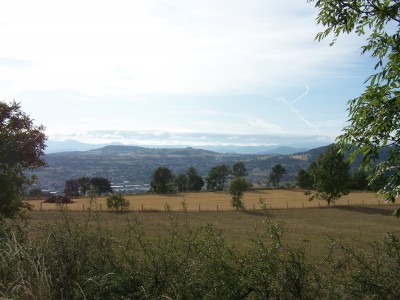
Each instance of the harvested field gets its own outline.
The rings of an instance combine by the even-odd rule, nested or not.
[[[130,203],[129,210],[138,211],[164,211],[167,205],[171,211],[183,211],[182,203],[185,201],[188,211],[227,211],[234,210],[230,203],[231,199],[229,192],[200,192],[198,193],[180,193],[168,195],[149,194],[131,195],[125,196]],[[244,194],[244,203],[247,210],[256,210],[260,209],[260,198],[264,199],[268,209],[314,208],[326,206],[326,202],[315,200],[311,202],[308,199],[303,190],[294,189],[288,190],[252,190]],[[370,192],[353,192],[348,195],[343,197],[331,206],[377,205],[388,206],[393,204],[385,204],[382,197]],[[68,210],[75,211],[85,211],[89,206],[89,198],[80,198],[78,199],[73,199],[74,203],[67,205]],[[29,200],[28,203],[34,205],[33,210],[58,210],[57,204],[45,203],[41,203],[37,200]],[[106,201],[106,197],[101,197],[96,200],[99,210],[107,210]]]
[[[268,218],[274,222],[282,225],[285,230],[284,237],[285,241],[292,245],[298,245],[306,241],[308,252],[311,257],[320,260],[327,252],[330,238],[343,239],[352,245],[358,245],[358,241],[368,242],[382,239],[388,231],[399,235],[400,229],[398,219],[392,216],[393,209],[399,207],[398,204],[393,206],[369,206],[365,205],[326,207],[302,209],[273,209],[268,214]],[[168,233],[171,223],[170,217],[181,225],[187,223],[193,228],[211,224],[216,228],[221,229],[226,237],[229,244],[242,248],[247,248],[251,246],[251,239],[255,239],[258,234],[265,233],[265,221],[266,217],[261,211],[231,211],[196,211],[186,214],[182,212],[174,212],[170,214],[163,212],[157,212],[101,213],[91,221],[93,228],[97,231],[99,226],[112,231],[121,239],[126,238],[130,222],[136,218],[141,220],[147,237],[154,240]],[[32,235],[37,234],[37,224],[50,225],[58,222],[62,223],[64,219],[60,213],[55,211],[32,211],[30,215],[30,226],[32,226]],[[70,213],[71,218],[67,222],[73,221],[83,225],[88,218],[88,213],[76,211]]]

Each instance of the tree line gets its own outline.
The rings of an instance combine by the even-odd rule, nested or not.
[[[223,163],[212,168],[204,179],[199,173],[197,169],[191,166],[183,173],[175,175],[169,167],[161,166],[155,169],[152,174],[150,187],[152,192],[159,193],[170,193],[186,191],[199,191],[203,190],[210,191],[222,191],[229,187],[228,184],[232,179],[239,178],[243,178],[248,175],[245,164],[241,161],[238,161],[233,164],[232,168]],[[286,170],[282,165],[278,164],[274,165],[270,173],[268,183],[274,187],[278,187],[283,176],[286,175]]]
[[[76,179],[69,179],[65,181],[64,191],[64,195],[68,197],[73,197],[86,196],[88,192],[92,190],[99,196],[103,195],[101,194],[114,193],[110,182],[108,178],[102,177],[93,177],[83,176]]]
[[[232,198],[231,205],[237,209],[244,209],[243,196],[246,191],[253,185],[244,178],[248,175],[246,168],[245,163],[241,161],[236,161],[231,168],[225,164],[220,164],[212,168],[209,172],[205,180],[199,174],[197,169],[191,166],[183,173],[174,175],[172,170],[165,166],[160,166],[153,171],[151,178],[150,191],[157,193],[170,193],[186,191],[201,191],[205,187],[205,191],[222,191],[228,189]],[[279,187],[279,183],[282,177],[286,174],[286,170],[279,164],[273,167],[270,174],[269,181],[274,187]]]
[[[318,199],[326,201],[328,205],[349,193],[350,189],[359,190],[378,190],[386,180],[384,176],[369,185],[368,174],[360,170],[350,174],[350,164],[340,152],[337,145],[332,145],[312,163],[308,169],[300,169],[296,178],[296,185],[306,190],[305,194],[309,196],[309,200]],[[151,177],[150,192],[163,194],[179,192],[217,191],[229,190],[232,198],[231,202],[232,206],[238,209],[244,209],[243,197],[245,192],[253,185],[244,178],[248,175],[244,161],[237,161],[231,168],[223,163],[212,168],[204,179],[195,167],[191,166],[184,172],[175,175],[171,169],[165,166],[160,166],[154,170]],[[97,195],[113,193],[111,184],[107,178],[82,176],[76,179],[68,179],[65,183],[64,194],[69,197],[85,196],[92,188]],[[277,164],[272,167],[268,179],[268,184],[276,188],[280,187],[281,180],[286,174],[286,170],[281,164]],[[124,198],[119,194],[114,196],[110,203],[120,203]]]

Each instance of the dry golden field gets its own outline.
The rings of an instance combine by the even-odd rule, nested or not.
[[[129,210],[138,211],[164,211],[167,205],[171,211],[183,211],[182,203],[185,201],[188,211],[225,211],[234,210],[230,202],[231,200],[229,192],[200,192],[198,193],[180,193],[168,195],[149,194],[131,195],[126,196],[130,203]],[[260,209],[260,198],[264,199],[268,209],[282,209],[303,208],[322,207],[326,206],[326,202],[317,200],[309,201],[303,190],[295,189],[287,190],[252,190],[245,193],[244,198],[244,203],[247,210],[255,210]],[[392,204],[385,204],[382,197],[370,192],[352,192],[348,195],[343,197],[331,205],[343,206],[354,205],[381,205],[389,206]],[[67,205],[67,209],[71,211],[85,211],[89,206],[89,198],[80,198],[78,199],[73,199],[74,203]],[[49,211],[58,209],[56,204],[42,203],[42,200],[29,200],[27,202],[33,205],[33,210],[45,210]],[[107,211],[106,201],[106,197],[101,197],[96,200],[99,210]]]
[[[223,192],[213,193],[209,192],[162,195],[149,194],[141,195],[133,195],[125,197],[130,201],[130,213],[104,213],[98,215],[101,225],[110,230],[114,230],[120,238],[125,236],[129,222],[133,219],[138,218],[142,221],[147,236],[154,239],[168,231],[168,227],[171,222],[170,216],[181,224],[188,222],[193,228],[210,224],[223,231],[228,243],[245,249],[251,244],[250,240],[256,238],[257,234],[265,231],[265,216],[261,211],[253,212],[254,209],[260,209],[259,198],[265,199],[267,208],[272,208],[268,213],[268,218],[275,223],[283,224],[285,231],[285,241],[294,245],[307,241],[310,256],[319,259],[326,253],[330,237],[344,239],[352,244],[359,240],[366,241],[382,240],[387,232],[399,233],[399,220],[391,215],[393,210],[400,207],[398,202],[394,204],[385,204],[382,198],[373,193],[361,192],[353,192],[337,201],[336,205],[328,208],[325,202],[319,201],[309,202],[302,190],[254,190],[246,193],[244,199],[247,211],[236,211],[230,206],[230,193]],[[55,204],[46,204],[39,200],[30,200],[29,203],[35,205],[30,215],[30,223],[35,234],[37,225],[52,224],[63,221],[62,214],[56,211],[60,208]],[[75,203],[67,205],[67,210],[73,212],[69,216],[79,224],[88,219],[89,198],[74,199]],[[97,206],[97,211],[107,212],[105,196],[96,200]],[[182,204],[184,199],[190,213],[184,215]],[[172,214],[164,213],[166,202]]]

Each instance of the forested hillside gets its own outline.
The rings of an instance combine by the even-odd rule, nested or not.
[[[210,169],[219,164],[224,163],[231,167],[238,160],[245,162],[249,175],[248,179],[254,184],[265,185],[271,168],[276,163],[282,164],[288,172],[283,182],[294,181],[299,168],[307,168],[311,161],[324,151],[325,147],[315,149],[302,153],[290,155],[258,155],[226,154],[205,150],[192,148],[168,149],[154,149],[132,146],[107,146],[102,148],[88,151],[76,152],[64,152],[44,155],[49,167],[35,171],[39,181],[39,188],[57,191],[62,191],[65,180],[82,176],[102,176],[107,178],[114,184],[126,183],[133,184],[149,184],[152,171],[159,166],[168,166],[175,173],[181,173],[191,166],[197,168],[201,176],[206,176]]]

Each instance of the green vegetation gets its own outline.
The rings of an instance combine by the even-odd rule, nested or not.
[[[248,174],[246,167],[244,162],[240,161],[236,161],[238,162],[235,162],[232,168],[232,175],[235,177],[242,177],[242,178],[247,176]]]
[[[180,192],[185,191],[201,191],[203,187],[204,183],[203,179],[199,174],[197,169],[193,167],[189,167],[186,171],[187,172],[176,175],[174,179],[174,183],[176,187],[176,190]]]
[[[352,0],[348,1],[334,0],[313,1],[318,11],[317,23],[324,26],[324,30],[316,35],[316,40],[321,40],[331,35],[333,36],[332,46],[340,35],[354,33],[366,38],[366,42],[361,48],[363,54],[370,54],[376,61],[374,73],[366,80],[365,90],[359,97],[349,101],[349,125],[344,128],[344,132],[338,139],[344,151],[351,151],[350,159],[354,161],[358,155],[362,156],[361,166],[365,168],[367,172],[371,171],[368,181],[373,182],[384,174],[388,176],[387,183],[381,190],[387,200],[395,201],[400,183],[399,161],[400,155],[400,90],[400,74],[399,70],[400,62],[400,4],[398,0],[393,1],[385,0]],[[376,163],[383,151],[387,153],[386,159]]]
[[[58,215],[48,212],[33,212],[31,220],[0,220],[0,299],[253,299],[400,299],[400,245],[398,223],[387,208],[349,205],[326,208],[262,212],[254,210],[224,212],[190,213],[186,200],[182,201],[183,213],[172,213],[165,204],[167,213],[100,214],[96,209],[98,202],[92,197],[86,213],[72,214],[60,203]],[[361,165],[367,172],[352,174],[353,184],[365,189],[366,173],[370,183],[377,184],[378,179],[387,181],[382,190],[388,200],[394,201],[400,182],[398,163],[400,157],[399,78],[400,54],[399,15],[400,1],[358,0],[319,0],[314,2],[319,11],[318,22],[327,28],[317,36],[318,41],[333,33],[333,44],[341,33],[355,32],[361,35],[368,34],[367,44],[362,47],[363,53],[371,52],[378,61],[364,93],[349,103],[350,121],[339,141],[343,150],[351,150],[350,160],[362,153]],[[0,102],[0,214],[12,218],[23,205],[20,198],[24,185],[34,181],[25,172],[44,165],[41,156],[45,139],[42,126],[36,127],[15,102],[8,104]],[[310,196],[326,200],[328,205],[348,192],[349,165],[336,147],[330,147],[308,169],[298,172],[297,183],[302,186],[312,186],[316,191]],[[230,175],[234,174],[229,186],[233,207],[244,208],[243,199],[248,183],[244,178],[247,173],[244,162],[237,162],[232,169],[223,164],[213,167],[207,176],[207,191],[223,191]],[[176,190],[200,190],[204,183],[194,167],[175,177],[168,167],[159,167],[153,171],[151,187],[155,193],[170,193]],[[98,195],[108,192],[109,181],[102,177],[83,177],[66,182],[66,193],[73,195],[86,194],[91,185]],[[129,203],[120,193],[107,197],[107,207],[116,211],[125,210]],[[269,182],[277,187],[287,170],[279,164],[272,166]],[[387,159],[373,164],[383,150],[387,151]],[[267,208],[268,198],[263,200],[263,208]],[[50,215],[55,222],[45,221]]]
[[[332,240],[322,234],[324,229],[338,237],[349,232],[360,221],[368,227],[362,233],[368,236],[375,231],[379,237],[391,226],[399,225],[393,217],[359,212],[344,211],[334,208],[325,209],[297,210],[273,211],[267,218],[261,214],[254,215],[243,212],[214,213],[219,216],[213,218],[213,213],[192,213],[100,214],[96,211],[71,214],[62,209],[58,214],[42,212],[33,213],[30,224],[0,223],[0,276],[2,280],[0,287],[0,297],[10,299],[130,299],[134,298],[225,299],[361,299],[365,298],[398,299],[399,293],[398,258],[400,254],[400,242],[396,235],[388,235],[380,242],[345,240],[336,238]],[[225,231],[220,230],[219,225],[208,223],[211,217],[225,227]],[[298,244],[297,239],[304,235],[308,239],[307,243]],[[278,223],[279,219],[287,222],[288,232]],[[359,228],[355,228],[350,236],[360,236]],[[54,218],[54,222],[43,223],[47,216]],[[312,238],[324,240],[319,247]],[[338,218],[345,220],[343,226],[337,223]],[[310,257],[310,251],[318,254]],[[314,223],[320,226],[306,226]]]
[[[93,188],[97,195],[100,196],[104,194],[112,193],[113,191],[110,181],[106,178],[97,176],[92,178],[85,176],[84,177],[80,177],[76,179],[69,179],[65,181],[64,192],[65,196],[70,197],[74,197],[85,196],[88,191]]]
[[[244,163],[238,160],[233,166],[232,170],[233,178],[229,184],[229,191],[231,195],[232,200],[231,201],[232,206],[237,209],[245,209],[243,201],[243,196],[246,191],[251,187],[251,183],[247,181],[244,177],[248,174]]]
[[[286,170],[281,164],[277,164],[273,166],[268,178],[268,183],[275,187],[279,188],[279,185],[281,180],[286,174]]]
[[[42,157],[46,139],[43,126],[36,126],[27,114],[21,111],[20,104],[15,102],[8,103],[0,101],[0,217],[14,217],[23,206],[22,199],[25,186],[35,182],[35,177],[27,175],[26,171],[32,171],[37,168],[45,166],[46,164]]]
[[[120,193],[116,193],[108,196],[106,200],[107,206],[108,209],[113,210],[117,212],[121,212],[128,209],[130,204],[128,200],[126,200],[124,196]]]
[[[232,206],[236,208],[237,209],[245,209],[242,199],[245,192],[249,187],[250,185],[244,178],[240,177],[234,177],[230,182],[229,187],[229,191],[231,195],[232,199],[231,202]]]
[[[337,200],[343,196],[349,193],[348,185],[349,177],[349,163],[345,160],[343,156],[339,151],[337,146],[334,145],[327,148],[325,153],[321,155],[314,163],[312,163],[308,171],[312,179],[312,186],[315,192],[307,192],[310,196],[310,201],[315,198],[327,201],[328,206],[333,201]]]
[[[151,182],[150,187],[151,185],[151,190],[156,193],[171,193],[175,191],[174,184],[174,176],[172,171],[167,167],[159,167],[153,171],[152,176]]]
[[[220,164],[220,165],[213,167],[209,172],[206,180],[207,184],[207,190],[210,191],[220,191],[224,190],[228,177],[231,173],[231,172],[230,168],[226,165],[224,164]]]
[[[312,176],[308,170],[300,169],[296,178],[296,185],[301,188],[304,189],[312,189],[313,187],[314,181]]]

